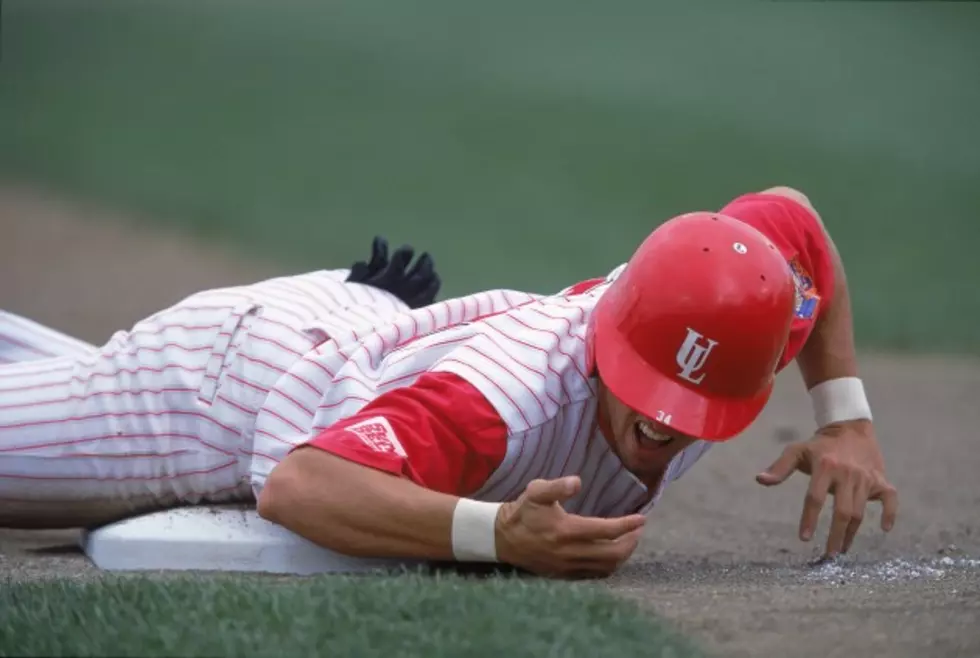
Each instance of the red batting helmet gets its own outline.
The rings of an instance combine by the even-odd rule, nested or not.
[[[682,215],[662,224],[642,243],[619,276],[599,300],[589,321],[589,345],[603,382],[618,399],[635,410],[686,435],[709,440],[725,440],[739,434],[758,417],[770,397],[779,360],[786,345],[794,311],[795,289],[789,265],[775,246],[760,231],[736,219],[714,213],[698,212]]]

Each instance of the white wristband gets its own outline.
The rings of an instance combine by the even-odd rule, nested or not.
[[[501,504],[482,502],[460,497],[454,510],[451,535],[454,556],[457,561],[490,562],[497,562],[495,527],[496,517]]]
[[[862,382],[858,377],[844,377],[826,381],[814,386],[809,392],[813,406],[815,418],[818,427],[823,427],[832,423],[861,419],[872,420],[872,415]]]

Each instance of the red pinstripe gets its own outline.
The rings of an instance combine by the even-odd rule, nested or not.
[[[206,469],[197,469],[182,471],[170,474],[155,476],[128,476],[106,477],[68,476],[63,475],[54,477],[36,475],[14,474],[13,475],[0,472],[0,478],[23,480],[49,480],[98,481],[151,481],[166,480],[191,475],[204,475],[214,473],[237,465],[237,460],[233,460],[218,466]]]
[[[247,451],[242,450],[242,453],[251,457],[256,456],[270,460],[276,463],[280,463],[280,459],[255,450]],[[284,442],[291,447],[293,446],[287,442]]]
[[[120,397],[126,395],[136,396],[145,395],[159,395],[175,393],[187,393],[196,391],[196,389],[184,387],[172,387],[156,390],[144,389],[130,390],[98,391],[81,395],[73,395],[60,398],[23,403],[0,405],[0,410],[9,409],[20,409],[48,405],[63,404],[70,401],[89,400],[99,397]]]
[[[574,432],[574,436],[578,437],[582,434],[582,429],[588,419],[588,408],[584,404],[581,408],[578,421]],[[582,467],[587,459],[588,451],[583,451],[583,462],[577,469],[568,469],[568,465],[573,451],[571,448],[567,454],[562,466],[561,472],[580,472]],[[587,436],[590,438],[593,432],[591,430]],[[594,423],[594,418],[592,422]]]
[[[303,352],[288,346],[276,339],[270,337],[258,335],[254,335],[251,339],[264,342],[274,345],[298,358],[303,356]]]
[[[264,367],[279,374],[286,374],[286,369],[282,366],[278,366],[266,360],[258,358],[249,354],[242,353],[238,357],[238,358]]]
[[[496,333],[522,346],[523,348],[543,354],[547,357],[548,351],[525,341],[523,341],[502,331],[495,327],[488,327],[488,331],[484,334],[486,338],[502,351],[507,351],[491,334]],[[530,372],[540,377],[542,384],[548,381],[547,375],[543,372],[530,367],[526,362],[522,361],[518,364]],[[561,404],[558,398],[555,398],[548,389],[544,387],[544,393],[553,404],[557,406]],[[561,374],[546,360],[547,370],[555,375],[561,384]],[[562,397],[566,398],[564,387],[562,385]]]
[[[371,398],[353,395],[348,395],[334,402],[318,405],[318,411],[334,408],[352,400],[366,403],[370,402]],[[319,428],[316,429],[322,429],[326,426]]]
[[[229,432],[237,432],[233,428],[214,419],[201,412],[197,412],[178,410],[168,410],[166,411],[114,412],[105,412],[83,416],[68,416],[56,418],[8,424],[0,424],[0,430],[19,429],[55,424],[63,424],[91,420],[97,420],[109,418],[146,417],[160,417],[173,416],[180,417],[185,416],[199,419],[215,425]]]
[[[473,351],[499,367],[508,373],[516,380],[518,380],[538,406],[543,416],[547,414],[544,403],[539,393],[530,385],[517,376],[511,368],[500,360],[491,356],[474,345],[468,344],[461,347]],[[524,368],[545,379],[545,375],[542,372],[532,368],[523,362],[519,362]],[[504,392],[509,399],[513,399],[505,390]],[[504,389],[497,386],[502,391]],[[515,402],[515,406],[519,406]]]
[[[163,452],[142,452],[120,453],[82,453],[76,452],[68,454],[56,455],[49,458],[53,459],[73,459],[77,458],[118,459],[162,458],[172,457],[182,455],[193,454],[193,451],[184,449],[182,450]]]
[[[175,350],[190,354],[209,351],[213,349],[213,345],[191,346],[186,346],[176,342],[167,342],[154,346],[135,346],[134,352],[139,351],[154,353],[161,353],[167,350]]]
[[[513,500],[520,494],[524,487],[525,481],[536,459],[541,446],[544,442],[544,429],[549,426],[537,427],[538,438],[530,455],[524,462],[520,475],[504,496],[505,500]],[[551,434],[551,442],[555,442],[557,426],[553,423],[549,423]],[[517,470],[516,465],[512,472]]]
[[[296,432],[301,434],[306,433],[304,429],[295,423],[286,418],[281,414],[271,409],[266,408],[264,411],[284,424]]]
[[[263,429],[259,429],[254,432],[258,435],[266,437],[272,440],[291,447],[295,444],[283,439],[274,433]],[[248,454],[261,454],[254,451],[254,450],[242,450]]]
[[[525,427],[533,427],[533,425],[528,419],[524,411],[523,406],[518,403],[506,390],[497,383],[483,374],[479,373],[481,377],[500,393],[505,398],[510,401],[512,405],[518,412],[525,424]],[[442,363],[456,363],[464,366],[467,368],[473,368],[470,364],[453,357],[442,358]],[[540,406],[540,400],[534,399]]]
[[[178,322],[172,322],[161,326],[171,329],[179,329],[185,331],[202,331],[220,329],[222,325],[221,323],[204,325],[190,325]],[[154,330],[146,329],[134,329],[129,332],[129,336],[156,335],[160,332],[154,328]],[[225,332],[220,335],[228,335],[228,332]]]
[[[547,447],[547,452],[545,458],[545,468],[542,469],[542,474],[546,474],[550,472],[547,468],[555,461],[557,451],[562,448],[568,448],[567,443],[561,440],[565,430],[565,424],[569,417],[569,413],[559,413],[551,422],[554,428],[554,435],[552,440]]]
[[[583,507],[587,509],[594,508],[603,498],[609,487],[616,478],[624,469],[619,461],[611,450],[607,449],[602,452],[596,464],[595,473],[592,477],[593,485],[584,497],[583,503]],[[599,480],[598,474],[603,471],[606,464],[611,464],[615,471],[609,474],[608,478],[601,484],[595,480]]]
[[[588,379],[587,375],[577,362],[574,356],[562,350],[560,344],[561,338],[556,332],[546,329],[533,326],[526,322],[516,315],[513,315],[508,318],[528,331],[542,332],[552,335],[556,340],[555,351],[565,357],[574,368],[577,374],[584,379]],[[572,338],[578,338],[569,332],[565,334]],[[584,340],[582,342],[584,346]]]
[[[323,390],[304,378],[292,372],[287,372],[285,376],[290,379],[298,382],[303,385],[318,396],[322,396],[325,392]]]
[[[261,393],[268,393],[270,389],[259,384],[251,381],[232,373],[227,373],[226,376],[229,380],[233,381]]]
[[[623,513],[631,513],[646,496],[645,492],[638,491],[634,488],[626,487],[621,497],[609,504],[599,513],[605,516],[611,516],[613,511],[623,510]],[[638,502],[628,505],[626,501],[632,498],[639,498]]]
[[[301,331],[286,323],[273,318],[263,316],[259,319],[262,324],[269,324],[286,333],[305,341],[309,340]],[[267,336],[256,336],[257,339],[275,343],[281,347],[285,347],[275,339]]]
[[[230,456],[235,453],[209,442],[196,434],[166,432],[168,433],[144,434],[120,434],[116,433],[99,435],[68,440],[53,441],[7,447],[0,447],[0,453],[13,453],[21,451],[38,450],[46,448],[76,445],[93,442],[98,442],[111,440],[122,441],[141,438],[172,438],[192,440],[205,446],[210,449]]]
[[[161,373],[168,369],[180,369],[187,373],[199,373],[204,371],[205,367],[183,367],[177,364],[173,364],[159,368],[142,367],[138,369],[121,369],[105,373],[97,372],[91,373],[85,378],[76,375],[67,380],[70,384],[87,380],[91,381],[95,379],[114,379],[122,374],[135,375],[148,372]],[[32,390],[36,390],[64,385],[64,380],[26,386],[16,386],[5,388],[0,388],[0,393],[12,391],[24,392]],[[70,368],[46,372],[59,372]]]

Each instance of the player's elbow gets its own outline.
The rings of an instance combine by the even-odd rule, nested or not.
[[[338,521],[350,497],[343,489],[351,487],[338,465],[340,460],[325,452],[313,447],[301,447],[287,455],[269,474],[257,497],[257,512],[262,518],[305,536],[313,529],[318,534],[322,533],[321,523],[329,528]]]
[[[258,515],[262,518],[271,522],[278,523],[280,514],[288,485],[285,476],[280,473],[278,466],[269,474],[256,499],[256,507]]]
[[[271,522],[289,527],[292,514],[301,503],[301,498],[304,485],[304,476],[298,453],[291,453],[270,472],[257,496],[257,511],[260,517]]]
[[[784,197],[796,202],[808,209],[819,221],[820,217],[809,197],[802,192],[794,188],[787,186],[774,186],[763,191],[762,193]]]
[[[372,557],[376,547],[370,541],[366,541],[361,530],[363,506],[358,506],[364,486],[363,476],[365,469],[314,447],[301,447],[289,454],[271,471],[257,497],[257,509],[259,516],[288,530],[318,545],[346,555]]]

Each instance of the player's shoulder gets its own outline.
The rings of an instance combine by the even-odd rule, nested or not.
[[[611,283],[618,278],[626,267],[627,263],[622,263],[605,275],[585,279],[564,288],[554,295],[555,297],[566,298],[573,298],[585,295],[589,295],[593,296],[603,291]]]

